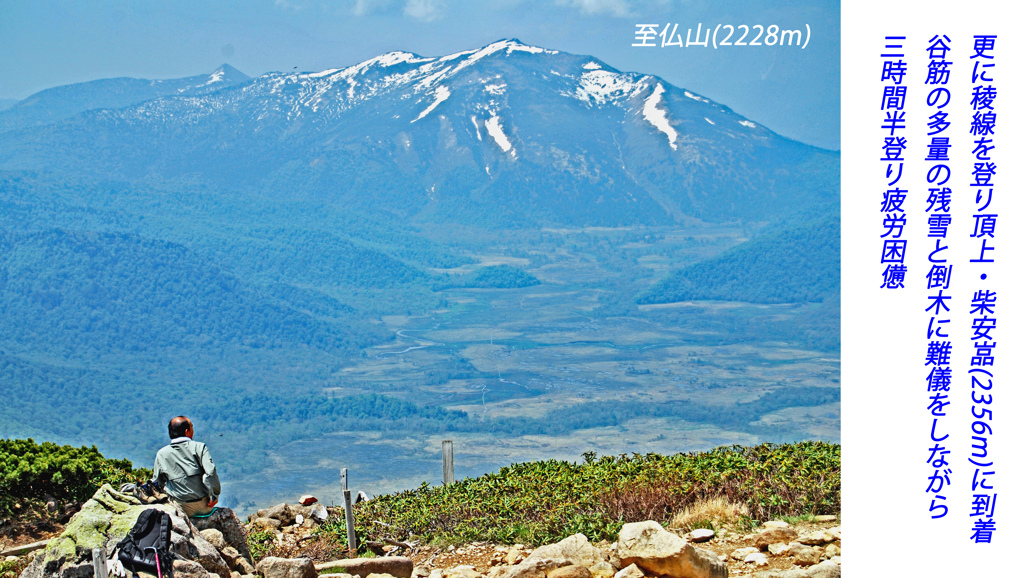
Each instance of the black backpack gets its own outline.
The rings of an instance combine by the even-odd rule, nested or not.
[[[133,528],[114,548],[118,551],[118,559],[127,571],[131,571],[135,576],[140,571],[164,578],[173,578],[173,555],[170,551],[172,522],[171,517],[163,511],[151,508],[140,513]]]

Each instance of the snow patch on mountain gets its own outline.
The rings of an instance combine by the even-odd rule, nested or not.
[[[520,43],[513,43],[508,48],[506,54],[511,54],[512,52],[519,51],[535,54],[557,54],[557,51],[545,49]]]
[[[704,117],[707,122],[713,125],[715,125],[714,121],[706,117]]]
[[[583,65],[584,70],[594,70],[601,69],[601,65],[596,62],[591,61]]]
[[[428,75],[416,84],[414,88],[415,90],[420,91],[425,90],[443,78],[446,78],[446,74],[452,69],[449,65],[434,73]],[[415,72],[428,72],[433,69],[430,66],[422,67]]]
[[[603,70],[591,70],[581,75],[579,85],[574,96],[584,102],[593,102],[600,105],[612,100],[632,95],[643,86],[642,82],[646,77],[641,78],[640,81],[634,81],[632,76]]]
[[[475,129],[476,129],[476,135],[479,141],[482,141],[482,137],[477,119],[478,118],[474,115],[470,117]]]
[[[451,94],[449,89],[444,86],[439,86],[435,92],[435,100],[413,120],[409,122],[413,123],[423,118],[436,108],[439,104],[448,99]]]
[[[340,69],[330,69],[315,73],[311,73],[307,75],[308,78],[315,79],[321,78],[333,75],[342,70]]]
[[[487,119],[484,123],[488,133],[494,140],[499,147],[505,152],[510,153],[513,158],[516,158],[516,153],[510,141],[504,133],[498,116],[494,115]]]
[[[751,128],[756,128],[757,126],[756,124],[750,121],[746,120],[741,120],[743,121],[737,121],[742,125]]]
[[[655,88],[652,94],[645,100],[643,110],[643,117],[656,128],[667,136],[670,145],[673,150],[677,149],[676,141],[678,136],[677,132],[671,125],[668,120],[665,109],[658,108],[658,104],[662,102],[662,94],[666,91],[659,82]]]
[[[684,91],[684,95],[689,98],[699,101],[699,102],[710,103],[710,101],[708,100],[693,94],[687,91]]]
[[[397,64],[406,63],[413,63],[429,62],[435,59],[431,58],[421,58],[414,54],[405,52],[391,52],[370,60],[376,60],[377,64],[384,67],[389,67]]]
[[[455,53],[445,56],[438,58],[439,62],[444,62],[456,59],[466,55],[472,54],[478,50],[468,50],[464,51]]]
[[[210,75],[209,80],[204,85],[208,85],[223,81],[225,73],[225,70],[218,70]]]

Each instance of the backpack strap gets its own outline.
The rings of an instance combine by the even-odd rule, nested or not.
[[[166,512],[162,512],[160,527],[161,544],[165,544],[166,545],[162,548],[166,555],[173,555],[170,549],[172,545],[171,536],[172,538],[172,519]]]
[[[161,517],[160,534],[161,540],[156,555],[158,561],[162,559],[167,562],[165,569],[162,563],[160,569],[163,578],[173,578],[173,561],[176,556],[171,550],[172,542],[172,519],[170,515],[165,512],[161,512]]]

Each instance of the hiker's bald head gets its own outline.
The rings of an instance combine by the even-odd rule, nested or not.
[[[188,434],[192,429],[192,425],[189,419],[184,416],[177,416],[170,421],[168,427],[169,435],[171,439],[188,436]]]

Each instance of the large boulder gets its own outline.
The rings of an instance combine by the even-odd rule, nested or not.
[[[173,560],[173,573],[175,578],[207,578],[209,575],[205,568],[197,562],[189,560]]]
[[[233,548],[250,566],[254,563],[248,545],[246,530],[242,522],[231,508],[218,508],[210,516],[203,518],[190,518],[191,523],[201,532],[212,530],[219,531],[226,545]],[[224,547],[217,545],[218,550],[223,551]]]
[[[488,575],[488,578],[546,578],[549,572],[559,568],[571,565],[569,560],[562,558],[556,559],[544,559],[524,560],[523,562],[510,566],[500,566],[492,568]]]
[[[112,556],[117,543],[124,538],[134,525],[140,513],[147,509],[154,508],[168,513],[172,520],[171,550],[180,561],[196,563],[207,572],[216,574],[221,578],[231,578],[231,570],[216,548],[205,539],[177,504],[144,504],[134,496],[116,491],[109,485],[103,485],[69,522],[60,536],[51,540],[46,549],[38,555],[22,573],[20,578],[93,578],[92,549],[103,548],[108,558]],[[192,574],[196,567],[192,564],[182,564],[182,574]]]
[[[483,578],[482,574],[476,571],[475,567],[468,565],[460,565],[453,568],[445,570],[443,574],[444,578]],[[372,575],[367,577],[367,578],[371,578]]]
[[[317,572],[312,561],[308,558],[297,558],[291,559],[268,556],[264,558],[257,564],[256,569],[264,578],[317,578]]]
[[[728,578],[728,567],[712,552],[694,547],[684,539],[666,530],[654,520],[635,523],[625,524],[619,534],[617,552],[623,567],[635,564],[646,573],[666,576],[670,578]]]
[[[630,565],[618,571],[614,576],[614,578],[644,578],[644,572],[635,564],[630,564]]]
[[[303,506],[295,504],[281,503],[270,508],[258,510],[255,518],[269,518],[278,520],[285,526],[296,524],[296,518],[301,515],[304,518],[309,518],[313,510],[313,506]]]
[[[777,570],[773,570],[760,572],[754,575],[754,578],[841,578],[841,572],[840,566],[830,562],[824,562],[805,569]]]
[[[796,530],[790,527],[770,527],[766,530],[763,530],[755,536],[754,542],[756,547],[763,551],[767,550],[771,544],[780,543],[788,543],[795,540],[798,535]]]
[[[530,561],[548,559],[565,559],[576,565],[590,567],[602,562],[608,562],[608,555],[591,544],[584,534],[576,534],[566,538],[555,544],[546,545],[536,548],[524,561]]]
[[[794,564],[798,566],[811,566],[820,563],[821,553],[813,547],[797,543],[793,543],[790,548],[789,555],[794,558]]]
[[[572,565],[554,569],[547,573],[547,578],[592,578],[592,574],[588,567],[583,565],[572,564]]]
[[[588,568],[594,578],[612,578],[617,572],[615,568],[608,562],[600,562]]]
[[[345,573],[365,578],[371,574],[389,574],[397,578],[411,578],[415,564],[409,557],[393,557],[344,559],[316,564],[315,568],[318,573]]]

